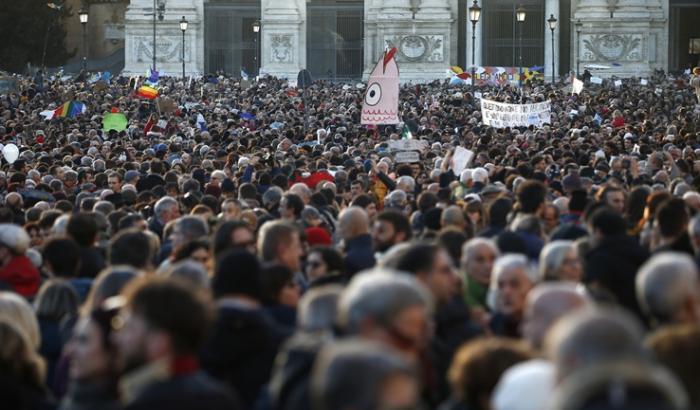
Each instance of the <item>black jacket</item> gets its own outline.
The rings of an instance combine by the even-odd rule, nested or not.
[[[269,380],[274,360],[280,345],[288,334],[282,329],[278,327],[262,308],[252,309],[230,306],[220,306],[218,310],[218,317],[209,341],[205,345],[200,355],[202,367],[213,376],[229,385],[238,393],[245,408],[251,408],[260,395],[261,389]]]
[[[83,383],[75,383],[70,386],[67,394],[62,401],[58,410],[91,410],[95,409],[106,410],[120,410],[122,407],[118,399],[118,394],[116,385],[112,386],[105,384],[101,384],[91,383],[87,384]]]
[[[155,383],[147,388],[125,407],[125,410],[152,410],[157,409],[180,410],[235,410],[242,409],[231,392],[204,373],[200,371],[188,375],[178,376],[162,382]]]
[[[371,268],[375,265],[374,250],[372,246],[372,239],[370,234],[364,234],[347,241],[345,247],[346,255],[344,261],[347,275],[351,276],[360,271]]]

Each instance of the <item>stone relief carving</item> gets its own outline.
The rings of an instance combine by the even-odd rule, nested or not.
[[[643,42],[643,34],[605,34],[601,35],[595,34],[589,34],[581,36],[581,48],[582,52],[581,59],[585,61],[613,62],[624,61],[642,61],[643,57],[643,52],[642,48]]]
[[[158,36],[156,40],[157,48],[157,61],[166,63],[170,62],[175,63],[181,62],[182,48],[182,41],[181,37],[173,36]],[[135,36],[133,39],[135,45],[134,49],[135,55],[135,61],[140,62],[148,62],[152,60],[153,52],[153,44],[152,37],[148,36]],[[189,61],[190,53],[189,47],[185,48],[185,62]]]
[[[398,52],[397,57],[398,62],[444,62],[444,35],[398,35],[391,37],[386,37],[385,42],[390,47],[396,47]]]
[[[293,62],[293,35],[287,34],[274,34],[270,35],[270,43],[271,61],[277,63],[289,63]]]

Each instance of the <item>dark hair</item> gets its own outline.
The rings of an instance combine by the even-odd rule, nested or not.
[[[594,229],[598,229],[605,237],[616,235],[625,234],[626,230],[625,222],[623,218],[620,214],[605,206],[595,210],[591,217],[591,224]]]
[[[245,229],[252,231],[248,223],[242,220],[235,220],[231,221],[225,221],[218,226],[214,235],[213,250],[214,257],[217,257],[227,250],[232,250],[236,248],[232,241],[232,236],[235,231],[239,229]]]
[[[684,233],[688,223],[689,219],[687,208],[683,199],[677,198],[672,198],[662,203],[658,208],[656,212],[656,217],[661,235],[665,237],[676,237]]]
[[[287,193],[283,197],[286,201],[286,207],[292,209],[294,213],[295,217],[299,218],[305,206],[303,200],[299,196],[295,194]]]
[[[279,299],[280,293],[293,279],[294,273],[288,268],[280,264],[274,263],[263,265],[260,273],[262,289],[262,302],[267,305],[275,305],[279,304]]]
[[[256,257],[247,251],[241,250],[234,250],[225,253],[217,260],[216,265],[215,274],[212,280],[212,288],[214,296],[218,298],[225,295],[240,294],[248,296],[260,301],[262,297],[262,285],[260,275],[260,265]]]
[[[188,241],[183,244],[178,248],[174,250],[173,256],[174,256],[173,262],[178,262],[188,258],[196,251],[200,249],[205,249],[208,253],[210,250],[210,242],[206,239],[193,239],[195,240]]]
[[[136,222],[144,220],[144,218],[141,214],[137,213],[131,213],[121,218],[118,223],[118,232],[135,226]]]
[[[116,236],[111,239],[108,250],[108,258],[111,265],[127,265],[132,266],[138,269],[144,269],[148,267],[152,257],[151,243],[147,234],[137,229],[133,228],[119,232]]]
[[[520,205],[520,211],[524,213],[533,213],[537,211],[540,206],[544,203],[547,192],[547,188],[542,182],[534,180],[527,180],[519,185],[517,194],[517,198]]]
[[[132,312],[143,317],[149,326],[168,333],[171,339],[175,352],[181,355],[197,353],[205,341],[213,316],[211,307],[203,292],[198,293],[179,280],[149,276],[132,282],[125,291],[126,304]]]
[[[327,266],[327,272],[330,273],[332,272],[342,274],[345,272],[343,257],[340,252],[336,249],[329,246],[315,246],[310,248],[307,254],[308,256],[312,253],[319,253],[321,257]]]
[[[412,238],[412,232],[410,222],[406,216],[401,212],[394,210],[385,210],[378,214],[376,218],[377,221],[384,221],[392,225],[396,233],[402,232],[405,236],[405,240],[408,241]]]
[[[68,237],[54,238],[45,244],[42,254],[43,259],[51,266],[52,272],[55,276],[68,278],[77,276],[80,259],[80,249],[77,243],[72,239]]]
[[[461,258],[462,246],[468,239],[467,235],[461,230],[454,228],[448,228],[438,232],[437,241],[440,246],[447,251],[454,265],[459,265]]]
[[[415,274],[431,271],[437,252],[441,249],[438,245],[426,243],[417,243],[410,246],[411,247],[398,258],[395,268],[400,271]]]
[[[74,239],[79,246],[84,247],[92,246],[97,237],[98,230],[98,226],[96,218],[94,214],[90,212],[79,212],[74,214],[69,218],[66,229],[67,233]]]
[[[507,224],[507,220],[508,216],[512,210],[513,204],[512,200],[506,197],[500,197],[495,200],[489,205],[488,210],[488,215],[489,221],[491,226],[500,227],[505,227]]]

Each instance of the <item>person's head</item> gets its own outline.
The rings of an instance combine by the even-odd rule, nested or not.
[[[697,347],[700,343],[700,328],[695,324],[689,325],[669,326],[658,330],[651,334],[645,342],[646,347],[651,351],[658,362],[670,370],[684,386],[689,398],[691,408],[700,408],[700,371],[696,364],[700,358],[700,351]]]
[[[412,236],[411,226],[407,217],[401,212],[394,210],[385,210],[377,215],[372,228],[372,235],[374,247],[378,252],[385,252],[394,245],[410,240]]]
[[[311,248],[308,252],[305,265],[307,278],[311,282],[330,275],[336,275],[344,273],[344,264],[342,255],[334,248],[327,246],[316,246]]]
[[[0,320],[0,367],[4,378],[13,381],[15,386],[20,386],[29,387],[30,390],[41,389],[44,384],[46,366],[44,361],[37,351],[37,347],[32,344],[18,324],[9,318],[4,318]],[[14,402],[7,400],[7,394],[2,405],[11,408],[21,408],[27,403]]]
[[[527,297],[522,328],[523,337],[528,341],[533,348],[538,350],[542,349],[545,336],[550,328],[564,315],[580,308],[587,306],[590,302],[583,292],[577,289],[575,284],[561,282],[557,283],[547,282],[535,286],[530,292]]]
[[[172,261],[174,263],[187,260],[191,260],[199,263],[205,267],[209,267],[211,257],[210,252],[210,242],[206,239],[193,239],[182,244],[177,248],[173,250]]]
[[[356,335],[362,338],[378,341],[415,360],[420,352],[426,347],[430,340],[429,323],[433,303],[431,295],[418,280],[408,275],[401,275],[391,271],[376,270],[356,274],[344,291],[339,304],[338,311],[339,325],[350,335]]]
[[[118,296],[127,284],[138,276],[136,270],[129,266],[120,266],[112,266],[100,272],[93,282],[89,293],[83,306],[84,311],[88,312],[93,309],[101,307],[106,300],[114,296]]]
[[[294,272],[299,272],[303,250],[300,239],[299,230],[295,225],[289,222],[278,220],[263,223],[259,233],[257,245],[259,255],[263,261],[276,262],[286,266]]]
[[[42,255],[44,266],[44,270],[56,277],[69,278],[76,276],[78,271],[78,267],[80,262],[80,249],[76,242],[72,239],[67,237],[59,237],[50,239],[43,248]]]
[[[309,332],[332,331],[336,324],[336,320],[338,309],[338,303],[343,291],[342,285],[326,285],[313,288],[304,293],[299,302],[297,318],[297,325],[300,330]]]
[[[117,193],[121,192],[121,190],[123,182],[121,177],[119,173],[115,172],[112,172],[108,177],[107,181],[109,189],[115,193]]]
[[[687,395],[679,381],[665,368],[657,365],[635,362],[616,362],[612,362],[591,366],[576,372],[557,386],[549,398],[549,409],[556,410],[689,410]]]
[[[450,257],[446,251],[438,245],[423,243],[418,243],[410,246],[410,248],[397,259],[394,266],[389,266],[400,272],[404,272],[412,274],[424,284],[430,291],[435,301],[440,304],[445,304],[457,293],[458,283],[458,279]]]
[[[685,254],[677,252],[665,252],[653,256],[640,269],[636,277],[636,286],[637,298],[643,310],[658,325],[678,324],[682,323],[695,324],[700,324],[700,283],[697,266],[692,258]]]
[[[234,198],[230,198],[223,201],[221,207],[222,215],[224,220],[227,221],[235,220],[239,219],[242,211],[242,207],[240,201]]]
[[[499,254],[497,246],[492,240],[484,238],[475,238],[468,241],[463,245],[460,265],[462,271],[465,276],[465,282],[469,278],[483,285],[489,285],[491,281],[491,275],[495,261]]]
[[[603,239],[626,234],[626,226],[625,221],[621,214],[607,207],[603,207],[594,211],[590,218],[590,224],[594,242],[598,242]]]
[[[108,251],[108,260],[111,265],[127,265],[140,270],[147,270],[151,265],[153,257],[154,249],[152,249],[151,242],[147,234],[143,231],[136,228],[121,231],[110,240]]]
[[[347,208],[340,213],[338,220],[337,228],[341,237],[346,241],[353,239],[361,235],[368,234],[369,232],[369,218],[366,211],[362,208],[355,206]]]
[[[519,185],[517,191],[517,199],[520,206],[520,210],[524,213],[529,214],[537,213],[540,210],[544,203],[547,192],[547,188],[542,182],[535,180],[527,180]]]
[[[687,229],[691,243],[696,255],[700,253],[700,215],[696,215],[689,223]]]
[[[278,264],[273,263],[271,264],[265,264],[261,270],[260,274],[262,289],[262,303],[273,306],[278,305],[296,309],[301,295],[300,287],[294,280],[294,273],[286,267]]]
[[[209,234],[209,227],[205,220],[197,216],[188,215],[180,218],[175,221],[173,227],[170,237],[173,249],[176,249],[186,242],[205,237]]]
[[[280,214],[282,218],[294,221],[300,218],[305,205],[304,202],[300,196],[290,193],[286,193],[288,194],[283,195],[280,201]]]
[[[62,279],[52,279],[43,283],[34,301],[36,316],[40,319],[51,321],[58,323],[66,319],[75,317],[78,313],[80,302],[78,294],[70,283]]]
[[[124,290],[125,304],[120,313],[121,327],[115,335],[115,340],[118,347],[120,364],[122,371],[129,372],[160,360],[171,361],[179,357],[189,357],[197,354],[205,339],[212,319],[212,309],[204,293],[194,291],[185,283],[177,280],[152,277],[144,277],[134,281]]]
[[[244,249],[254,254],[256,253],[256,242],[254,233],[247,222],[240,220],[227,220],[218,226],[214,235],[213,246],[213,251],[215,258],[228,250],[239,249]]]
[[[523,255],[515,254],[507,254],[498,258],[495,263],[491,277],[488,299],[489,306],[496,312],[519,319],[521,318],[525,308],[525,301],[528,293],[534,285],[534,281],[527,258]]]
[[[454,227],[460,230],[464,230],[466,226],[466,219],[463,210],[459,206],[453,205],[444,209],[441,214],[440,220],[440,224],[442,228],[449,227]]]
[[[9,322],[15,325],[29,344],[32,351],[38,351],[41,341],[41,337],[38,322],[34,311],[30,304],[23,298],[16,293],[4,291],[0,291],[0,322],[5,321]]]
[[[69,379],[80,382],[107,383],[105,384],[115,383],[117,372],[115,358],[117,351],[112,337],[114,320],[119,310],[114,308],[101,307],[88,312],[79,319],[74,328],[72,337],[66,345],[65,352],[70,359]]]
[[[578,371],[588,366],[605,363],[611,361],[625,361],[636,362],[647,360],[641,345],[643,338],[643,331],[636,318],[624,310],[615,308],[591,308],[577,310],[561,318],[550,330],[545,339],[545,347],[548,358],[555,364],[558,381],[563,380]]]
[[[164,225],[171,221],[180,217],[180,212],[179,205],[176,199],[168,196],[165,196],[157,201],[154,207],[154,213],[160,222]]]
[[[532,358],[533,354],[523,342],[501,338],[481,338],[465,344],[456,352],[448,373],[453,395],[468,409],[487,410],[491,408],[490,403],[492,393],[502,375],[508,368]]]
[[[88,212],[79,212],[71,215],[66,228],[67,233],[79,246],[84,248],[93,246],[97,238],[99,230],[97,219],[94,213]]]
[[[583,271],[581,262],[578,256],[577,248],[572,241],[558,240],[549,243],[545,245],[540,254],[539,262],[540,274],[540,280],[545,281],[565,281],[578,282],[582,279]]]
[[[214,276],[212,279],[212,290],[215,298],[232,297],[243,297],[259,303],[263,297],[262,283],[260,273],[261,267],[256,257],[252,254],[244,250],[232,250],[224,253],[217,259]]]
[[[332,343],[321,350],[312,370],[310,391],[313,410],[395,409],[416,408],[420,400],[418,380],[415,367],[395,352],[382,345],[373,342],[360,340],[349,340]]]
[[[686,232],[689,220],[689,217],[685,203],[681,198],[672,198],[662,203],[656,211],[656,217],[655,219],[662,237],[669,239],[675,239],[682,235]]]
[[[0,224],[0,269],[6,265],[15,257],[24,255],[30,244],[30,237],[23,228],[13,224]]]
[[[625,207],[625,202],[626,200],[624,192],[621,188],[615,185],[607,185],[597,193],[597,200],[601,203],[620,214],[623,214]]]

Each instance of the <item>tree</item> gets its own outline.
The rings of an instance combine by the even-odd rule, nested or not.
[[[66,48],[66,31],[62,23],[73,15],[70,8],[58,0],[54,0],[60,8],[52,8],[47,5],[53,0],[31,0],[7,1],[2,0],[0,4],[0,40],[2,44],[0,48],[0,68],[12,72],[22,72],[28,63],[34,65],[41,66],[43,61],[45,67],[52,67],[64,64],[66,60],[73,56],[76,52],[69,52]]]

